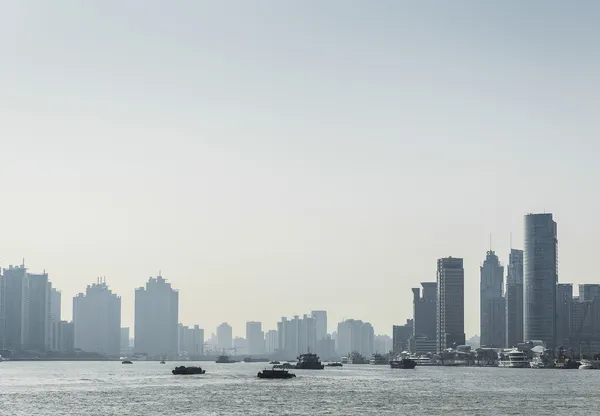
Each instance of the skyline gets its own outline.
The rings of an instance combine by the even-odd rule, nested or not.
[[[7,3],[0,18],[0,52],[6,61],[0,70],[0,139],[3,212],[0,218],[0,265],[19,264],[23,257],[32,273],[47,271],[54,285],[62,291],[64,316],[72,317],[65,303],[101,275],[122,299],[123,326],[133,327],[134,290],[159,271],[180,291],[180,322],[201,325],[209,334],[220,322],[228,322],[241,335],[246,321],[260,321],[268,331],[281,317],[327,309],[330,326],[348,317],[372,322],[376,333],[388,333],[412,315],[412,288],[435,279],[437,259],[449,256],[464,258],[466,303],[465,330],[467,338],[479,331],[479,270],[492,237],[492,248],[507,267],[512,232],[512,248],[523,249],[523,214],[550,211],[560,225],[558,282],[596,283],[594,256],[600,234],[600,199],[592,192],[600,172],[594,158],[600,149],[597,92],[600,88],[599,3],[509,0],[501,4],[428,2],[367,4],[355,1],[249,4],[239,1],[224,3],[180,2],[165,13],[159,1],[56,3],[37,1]],[[320,290],[289,297],[300,285],[317,286]]]

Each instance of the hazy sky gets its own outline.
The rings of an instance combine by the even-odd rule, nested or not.
[[[412,316],[412,286],[435,279],[436,259],[445,256],[465,257],[466,336],[479,332],[479,268],[493,235],[493,247],[507,263],[510,231],[515,249],[522,247],[524,213],[553,211],[559,231],[560,282],[600,282],[595,251],[600,245],[599,151],[600,103],[600,1],[354,1],[315,1],[0,0],[0,265],[25,263],[34,273],[47,269],[55,286],[63,291],[63,315],[71,318],[72,297],[101,275],[122,299],[122,326],[133,325],[134,289],[160,270],[180,291],[180,321],[203,326],[208,336],[222,320],[231,323],[236,335],[244,335],[246,320],[262,320],[264,329],[274,328],[278,318],[326,308],[331,331],[343,317],[371,321],[377,333],[386,333]]]

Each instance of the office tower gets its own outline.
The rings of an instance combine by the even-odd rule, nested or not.
[[[538,340],[543,342],[546,348],[551,349],[555,348],[556,334],[556,286],[558,281],[557,264],[557,223],[553,221],[552,214],[526,214],[524,224],[524,288],[523,292],[524,298],[523,320],[524,324],[524,341]]]
[[[225,350],[225,354],[230,352],[228,350],[232,349],[233,345],[232,327],[226,323],[223,323],[217,327],[217,334],[218,350]]]
[[[151,276],[145,286],[135,290],[135,302],[134,351],[138,354],[146,354],[150,357],[174,359],[178,356],[178,308],[179,302],[178,291],[173,289],[170,284],[160,275],[155,278]]]
[[[27,302],[24,301],[27,294],[27,275],[25,265],[15,266],[10,265],[8,269],[3,269],[5,306],[5,348],[11,350],[18,351],[22,350],[24,333],[23,328],[26,324]]]
[[[179,355],[185,358],[196,358],[204,354],[204,330],[199,327],[199,325],[195,325],[192,327],[184,326],[183,324],[179,324]]]
[[[571,326],[573,302],[573,284],[558,284],[557,287],[556,310],[556,338],[557,342],[556,346],[563,346],[567,347],[570,343]]]
[[[408,351],[410,348],[410,341],[413,337],[414,331],[414,322],[412,319],[408,319],[404,325],[393,325],[392,342],[392,350],[394,354],[398,354],[404,351]]]
[[[480,268],[480,342],[481,346],[496,347],[503,347],[506,341],[505,329],[506,331],[505,316],[506,312],[505,301],[503,294],[504,278],[504,269],[494,251],[489,250],[486,254],[486,258],[483,264]]]
[[[316,340],[317,342],[327,337],[327,312],[323,310],[318,311],[312,311],[311,314],[314,319],[315,319],[316,323]]]
[[[448,257],[437,260],[437,295],[438,299],[437,306],[437,348],[438,352],[461,345],[465,344],[464,321],[464,277],[463,258],[458,258]]]
[[[387,354],[393,351],[393,338],[386,335],[376,335],[374,342],[374,353],[382,354]]]
[[[26,349],[38,351],[45,351],[50,348],[50,336],[51,322],[50,318],[51,310],[51,285],[48,279],[48,273],[37,274],[27,273],[25,303],[27,310],[25,317],[23,328],[23,344]]]
[[[51,283],[49,281],[50,295],[50,350],[55,351],[60,351],[60,340],[61,304],[61,292],[56,289],[51,287]]]
[[[6,347],[5,345],[6,341],[5,337],[6,323],[6,306],[5,285],[4,276],[2,275],[2,271],[0,268],[0,349],[5,349]]]
[[[509,256],[506,290],[506,346],[511,348],[524,340],[523,335],[523,250],[511,249]]]
[[[81,293],[73,298],[74,347],[87,352],[93,352],[112,357],[120,357],[121,324],[121,298],[110,290],[103,279],[98,279],[97,283],[87,286],[85,294]]]
[[[279,346],[279,342],[278,344],[279,339],[278,332],[277,330],[269,330],[265,335],[265,349],[267,354],[272,354],[274,353],[278,350]]]
[[[262,322],[246,322],[246,338],[248,345],[248,354],[254,355],[263,354],[265,349],[265,344],[264,333],[262,330]]]
[[[436,352],[437,348],[436,336],[437,314],[437,282],[422,282],[423,291],[418,288],[413,288],[413,321],[410,345],[410,350],[415,353],[417,349],[421,353],[432,352]],[[400,348],[397,343],[395,349]],[[404,349],[409,349],[407,348],[400,347]]]
[[[595,298],[600,296],[600,284],[579,284],[579,301],[585,302],[586,301],[591,301]]]

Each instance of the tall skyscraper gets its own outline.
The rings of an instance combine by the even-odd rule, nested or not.
[[[198,357],[204,353],[204,330],[199,327],[199,325],[195,325],[193,328],[182,325],[184,324],[179,324],[179,354],[189,357]]]
[[[573,298],[573,284],[558,284],[557,287],[556,310],[557,314],[556,333],[557,346],[569,346],[570,342]]]
[[[40,351],[45,351],[50,348],[51,310],[51,285],[48,279],[48,273],[36,274],[27,273],[26,284],[25,304],[27,309],[23,327],[23,344],[26,349]]]
[[[503,347],[506,341],[505,330],[506,330],[505,319],[506,308],[503,294],[504,278],[504,269],[494,251],[489,250],[486,254],[486,259],[480,269],[480,342],[481,346]]]
[[[312,311],[311,315],[315,319],[316,323],[316,338],[317,342],[323,339],[326,339],[327,335],[327,312],[323,310],[318,311]]]
[[[227,351],[233,347],[233,342],[232,327],[225,322],[217,327],[217,334],[218,350],[225,350],[225,353],[230,353]]]
[[[364,322],[360,320],[348,319],[337,324],[336,349],[339,355],[346,356],[354,352],[357,352],[369,359],[373,353],[374,341],[374,333],[372,325],[368,322]]]
[[[178,308],[179,304],[178,291],[173,289],[170,284],[160,275],[155,278],[150,276],[145,288],[141,287],[135,290],[135,316],[134,339],[134,352],[141,354],[146,354],[151,357],[167,357],[171,359],[178,357]]]
[[[276,330],[268,330],[265,336],[265,345],[266,353],[268,354],[272,354],[274,353],[278,350],[279,346],[278,340],[279,342],[278,331]]]
[[[437,263],[437,335],[438,353],[447,348],[465,344],[464,321],[464,277],[463,258],[458,258],[449,257],[439,259]]]
[[[60,351],[60,340],[61,336],[60,332],[61,314],[61,292],[56,289],[51,287],[51,283],[49,283],[50,289],[50,349],[53,351]]]
[[[262,330],[262,322],[246,322],[246,338],[248,345],[248,354],[254,355],[263,354],[265,349],[265,344],[264,333]]]
[[[3,271],[5,295],[5,348],[16,351],[23,350],[23,338],[25,335],[23,328],[26,324],[27,304],[26,300],[27,290],[27,275],[25,265],[17,266],[11,266]]]
[[[413,335],[414,333],[414,320],[408,319],[405,325],[394,325],[392,333],[392,348],[395,355],[399,354],[410,349],[410,344],[411,338],[415,343],[416,341]]]
[[[0,268],[0,349],[5,349],[6,347],[5,330],[6,332],[6,298],[5,281]]]
[[[436,340],[436,333],[437,293],[437,282],[421,282],[422,291],[418,288],[413,288],[413,336],[416,337],[426,338],[429,340]]]
[[[539,340],[544,342],[546,348],[553,349],[556,345],[556,289],[558,281],[557,262],[557,225],[551,214],[526,214],[524,224],[524,308],[523,312],[524,318],[524,341]]]
[[[509,257],[506,290],[506,346],[511,348],[524,340],[523,335],[523,250],[511,249]]]
[[[121,298],[110,290],[103,279],[98,279],[97,283],[87,286],[85,294],[81,293],[73,298],[73,315],[74,347],[87,352],[94,352],[113,357],[120,357],[121,321]]]

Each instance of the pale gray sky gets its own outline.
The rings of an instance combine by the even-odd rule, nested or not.
[[[101,275],[123,299],[123,325],[133,325],[134,290],[160,269],[180,292],[180,321],[203,326],[209,335],[222,320],[231,323],[236,334],[244,335],[246,320],[261,320],[265,328],[273,328],[280,317],[326,308],[331,330],[343,317],[371,321],[377,333],[391,333],[391,327],[412,316],[410,288],[435,278],[436,258],[450,255],[466,259],[466,335],[478,332],[479,263],[484,259],[490,232],[494,248],[506,263],[511,231],[515,248],[521,248],[523,214],[551,210],[559,226],[560,281],[599,282],[594,251],[600,244],[598,168],[600,109],[600,3],[595,1],[315,1],[0,0],[0,265],[18,264],[23,256],[32,271],[47,270],[55,286],[63,291],[63,313],[70,318],[72,297]]]

